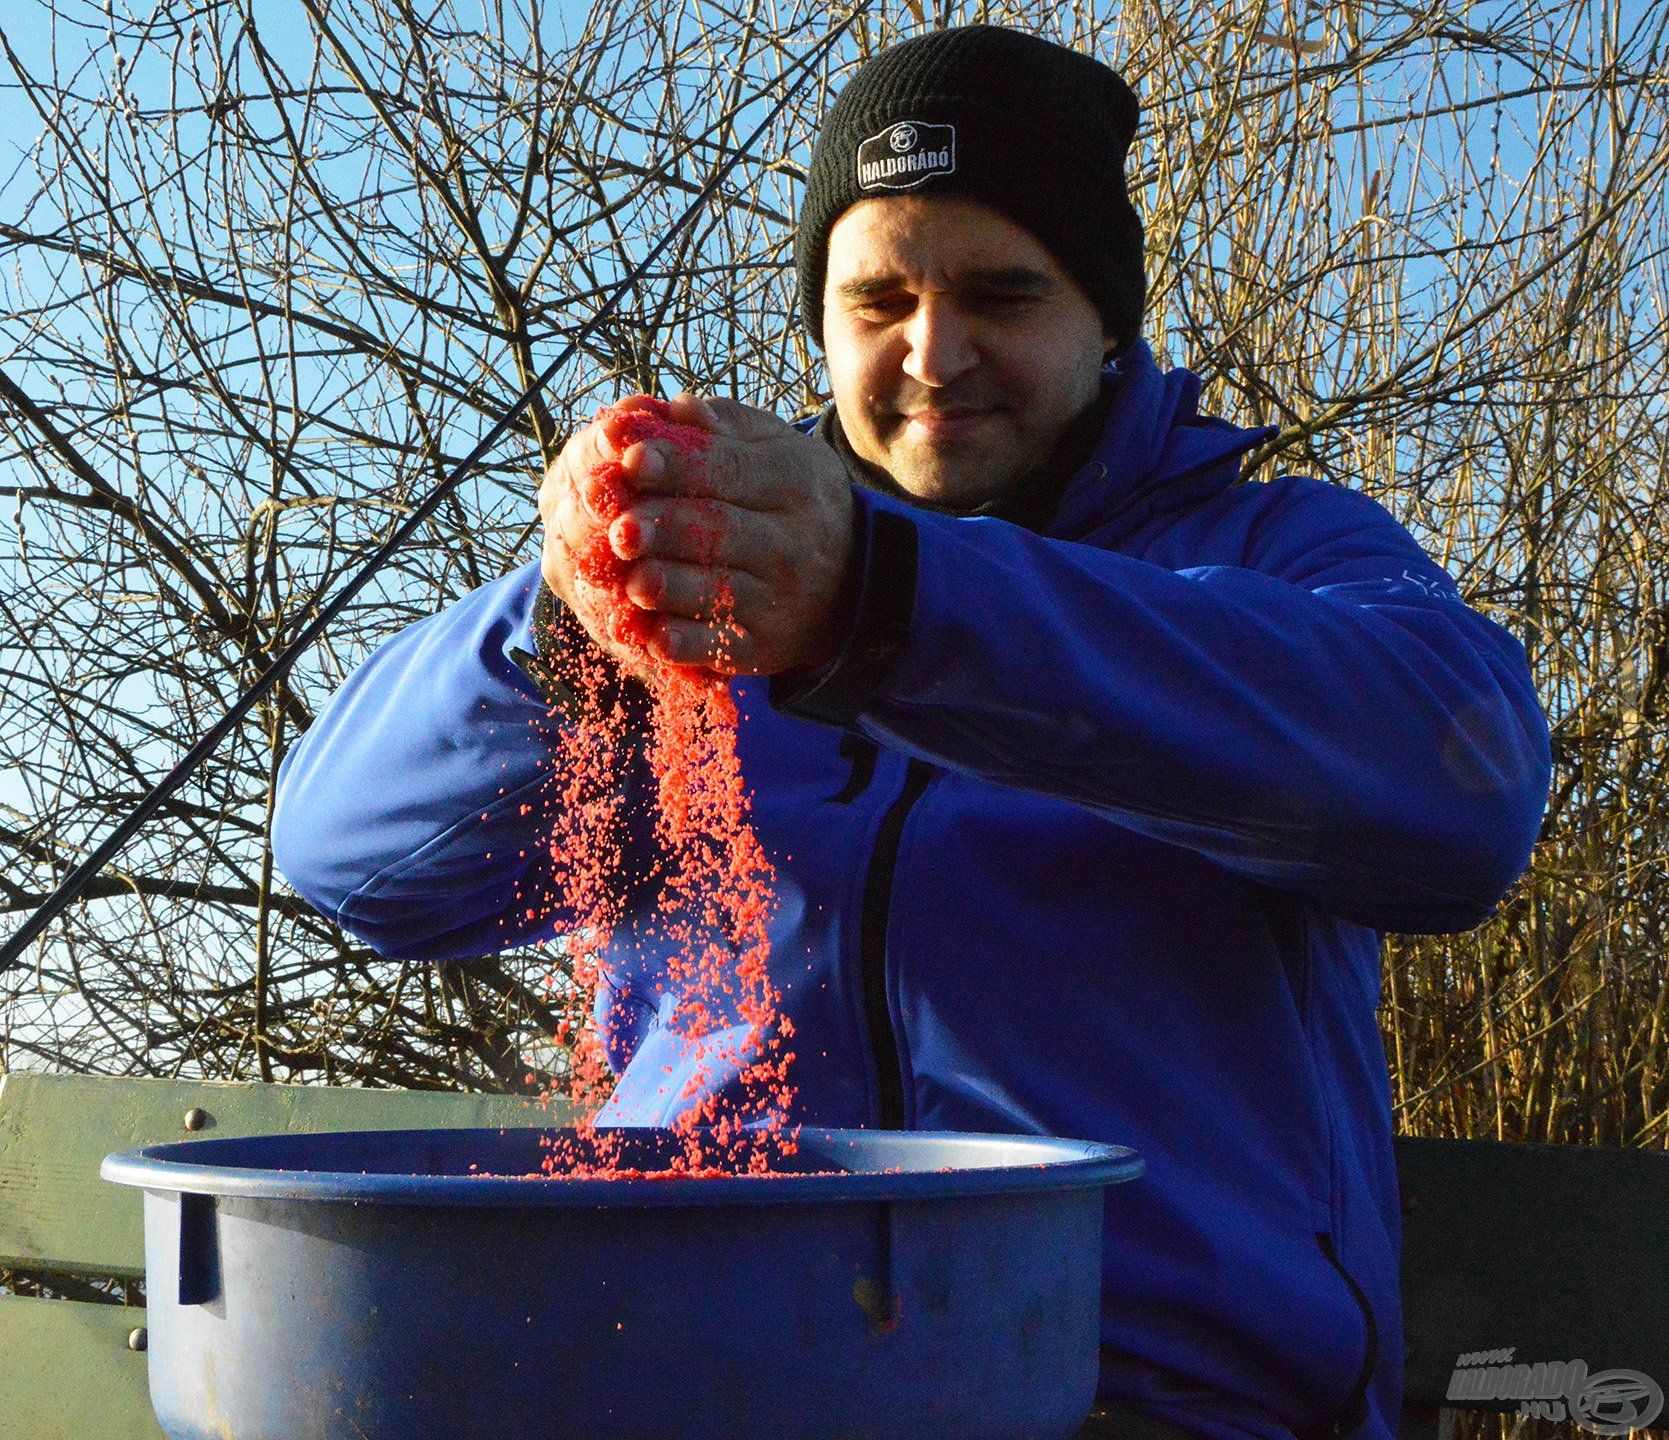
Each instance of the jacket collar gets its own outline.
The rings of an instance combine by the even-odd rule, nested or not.
[[[1196,373],[1181,367],[1160,371],[1144,338],[1123,356],[1103,367],[1098,398],[1074,421],[1044,467],[1014,492],[964,515],[993,515],[1057,538],[1077,538],[1114,528],[1123,535],[1163,511],[1202,500],[1239,480],[1239,465],[1230,463],[1278,433],[1275,425],[1246,428],[1197,412],[1202,383]],[[834,405],[797,425],[834,446],[856,483],[917,502],[853,453],[841,430]]]
[[[1095,452],[1069,483],[1045,533],[1064,539],[1112,529],[1124,535],[1159,513],[1203,500],[1239,481],[1241,456],[1278,434],[1278,426],[1243,427],[1198,412],[1201,378],[1183,366],[1160,371],[1144,338],[1113,366],[1122,374],[1113,406]]]
[[[1020,485],[974,508],[938,507],[919,500],[894,482],[891,477],[856,454],[843,430],[835,406],[828,406],[818,417],[810,433],[831,443],[855,482],[923,508],[964,518],[991,517],[1007,520],[1037,531],[1044,530],[1074,479],[1091,462],[1097,452],[1116,399],[1119,377],[1115,366],[1103,369],[1097,397],[1073,420],[1043,465]]]

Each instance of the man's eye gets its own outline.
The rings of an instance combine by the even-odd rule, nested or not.
[[[908,313],[909,305],[900,298],[870,300],[858,307],[858,313],[865,319],[894,319]]]

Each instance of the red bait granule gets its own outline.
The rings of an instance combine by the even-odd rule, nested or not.
[[[646,648],[654,617],[628,600],[624,587],[630,564],[613,553],[605,528],[631,505],[630,478],[619,463],[605,460],[592,475],[603,525],[576,559],[580,583],[592,588],[609,640],[637,652],[650,696],[646,759],[655,783],[658,904],[661,925],[674,944],[664,984],[681,998],[669,1021],[696,1061],[675,1128],[683,1147],[668,1171],[647,1172],[621,1166],[619,1147],[592,1123],[614,1085],[594,1018],[598,987],[607,982],[599,959],[626,916],[623,785],[636,742],[629,688],[618,664],[591,644],[563,646],[564,680],[579,699],[579,715],[554,734],[551,903],[576,919],[565,946],[571,972],[557,1038],[570,1054],[568,1098],[582,1117],[574,1143],[554,1145],[543,1166],[549,1175],[639,1178],[770,1172],[772,1162],[796,1149],[787,1116],[794,1096],[788,1077],[792,1028],[767,972],[774,872],[752,827],[736,746],[738,716],[726,680],[714,671],[662,664]],[[616,453],[651,437],[669,443],[688,461],[708,448],[708,432],[676,421],[662,401],[639,396],[600,412],[604,430]],[[729,596],[720,596],[716,625],[734,634]],[[736,1076],[718,1095],[707,1093],[713,1073]]]

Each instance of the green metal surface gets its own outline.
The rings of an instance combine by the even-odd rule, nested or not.
[[[359,1129],[502,1127],[563,1124],[571,1112],[516,1097],[248,1083],[226,1083],[11,1073],[0,1077],[0,1265],[37,1271],[137,1277],[143,1273],[142,1198],[138,1192],[99,1180],[101,1158],[114,1150],[201,1137]],[[185,1116],[195,1109],[203,1114],[201,1129],[189,1130]]]
[[[150,1405],[145,1354],[130,1348],[129,1335],[146,1324],[144,1309],[0,1295],[0,1433],[12,1440],[164,1440]]]

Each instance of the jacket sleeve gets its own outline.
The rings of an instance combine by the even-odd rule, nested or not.
[[[1384,509],[1362,495],[1319,482],[1288,478],[1260,487],[1268,499],[1237,564],[1172,569],[1086,543],[1045,538],[1004,521],[937,516],[870,492],[860,492],[860,597],[842,651],[822,670],[773,680],[772,702],[788,713],[856,729],[877,742],[958,772],[1071,800],[1162,841],[1187,847],[1262,883],[1300,893],[1329,912],[1383,931],[1440,932],[1467,929],[1485,919],[1528,860],[1545,803],[1550,769],[1548,734],[1522,647],[1507,631],[1463,604],[1448,577]]]
[[[272,835],[276,865],[312,906],[388,957],[438,960],[477,956],[562,933],[572,920],[549,903],[549,846],[540,842],[552,793],[552,727],[564,723],[520,664],[537,654],[532,615],[540,586],[536,561],[479,589],[397,634],[351,674],[285,758],[280,775]]]

